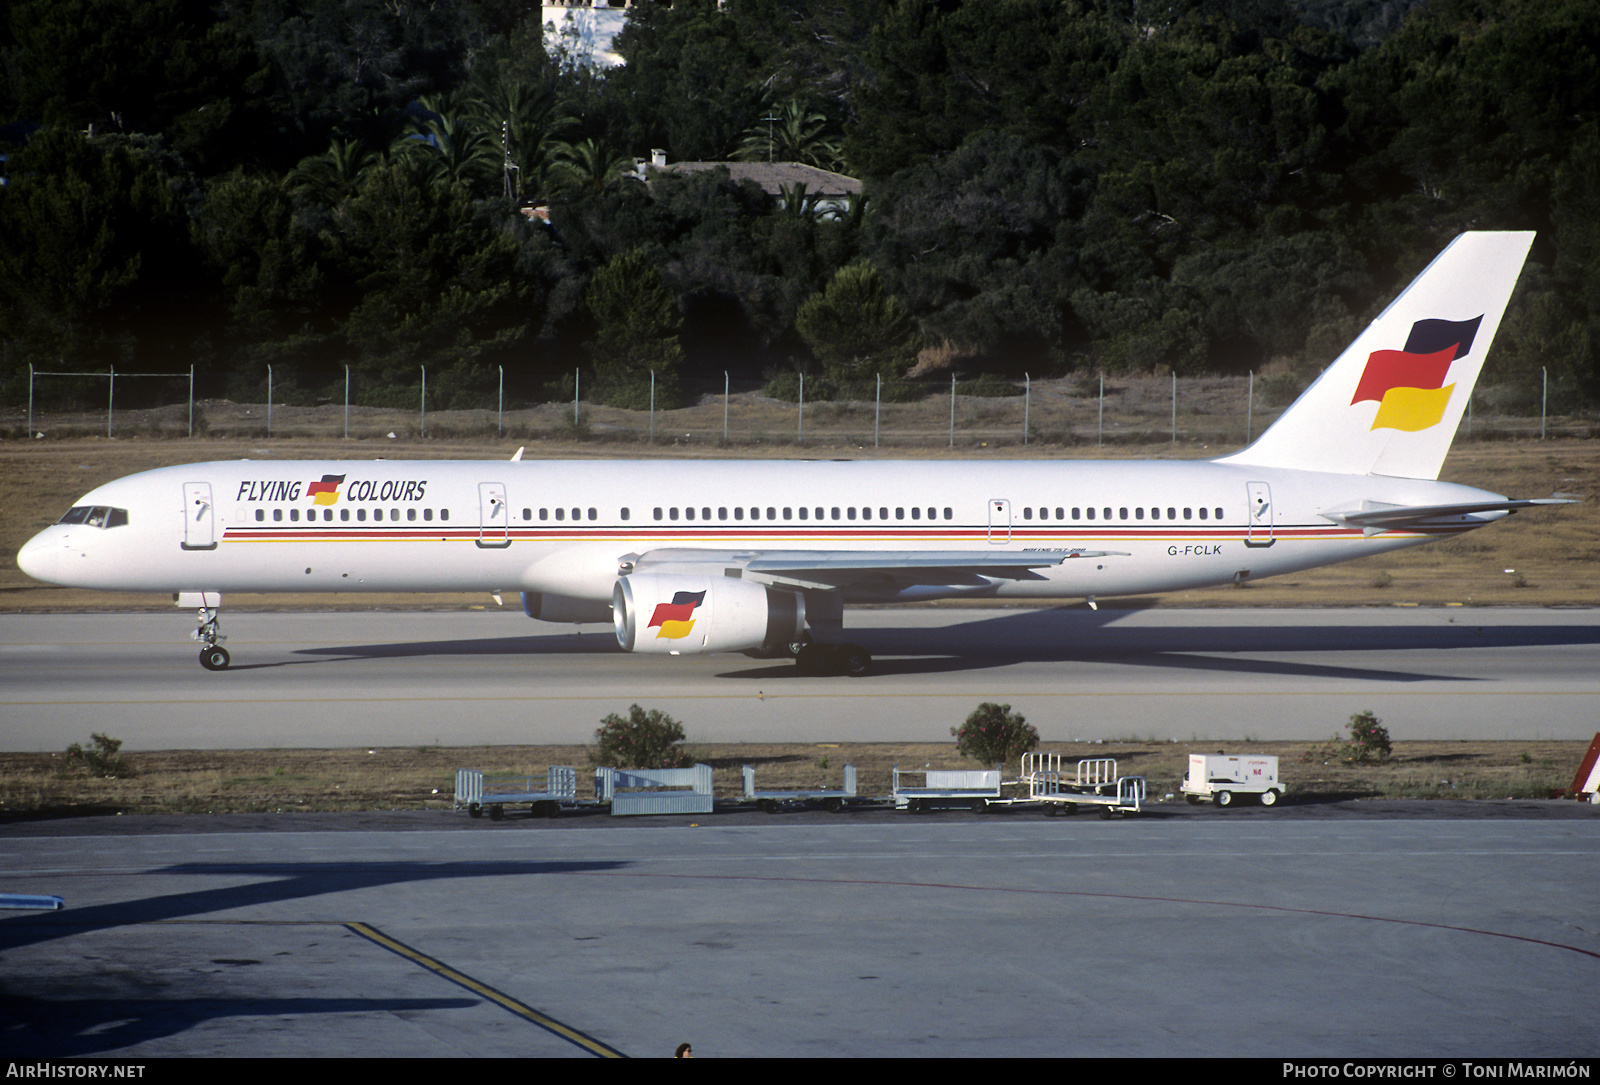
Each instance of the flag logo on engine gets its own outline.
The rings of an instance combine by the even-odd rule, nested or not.
[[[706,591],[694,592],[679,591],[675,593],[671,603],[658,603],[646,628],[660,627],[656,639],[681,639],[688,636],[694,625],[694,612],[704,601]]]

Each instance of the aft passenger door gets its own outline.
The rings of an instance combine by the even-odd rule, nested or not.
[[[185,517],[184,537],[181,547],[185,550],[215,550],[217,545],[215,537],[215,514],[210,485],[202,482],[190,482],[183,485]]]
[[[1252,547],[1268,547],[1274,543],[1274,516],[1269,485],[1264,482],[1248,482],[1247,487],[1247,526],[1246,545]]]
[[[507,508],[505,485],[500,483],[480,483],[480,535],[477,546],[488,548],[503,548],[510,546],[509,513]]]

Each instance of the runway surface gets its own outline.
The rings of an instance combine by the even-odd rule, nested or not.
[[[1009,703],[1038,727],[1045,741],[1095,738],[1263,740],[1327,738],[1356,710],[1375,710],[1397,739],[1588,739],[1600,718],[1600,612],[1574,609],[1089,610],[1073,609],[885,609],[848,612],[845,635],[875,654],[875,672],[866,678],[803,677],[789,663],[729,655],[674,657],[623,655],[610,632],[590,626],[579,636],[510,611],[223,613],[235,666],[217,674],[199,668],[190,613],[0,616],[0,747],[8,751],[57,750],[105,724],[134,749],[586,742],[602,716],[635,702],[664,709],[684,721],[692,741],[939,741],[982,700]]]
[[[324,833],[283,828],[329,821],[300,815],[252,819],[256,829],[153,835],[127,819],[104,835],[0,835],[0,864],[10,891],[64,895],[66,911],[0,918],[0,1048],[13,1058],[97,1056],[665,1056],[686,1039],[700,1056],[1040,1056],[1592,1058],[1600,1039],[1589,993],[1600,983],[1600,937],[1592,901],[1600,820],[1284,820],[1262,817],[1150,817],[1129,820],[820,815],[693,825],[683,817],[600,827],[518,819],[495,823],[436,813]]]

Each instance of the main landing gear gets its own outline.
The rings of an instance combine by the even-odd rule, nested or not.
[[[851,644],[834,645],[810,642],[794,646],[794,656],[798,673],[810,676],[841,675],[857,677],[867,674],[871,670],[872,657],[863,647]]]
[[[199,662],[206,670],[217,671],[227,669],[231,661],[228,651],[220,646],[220,642],[228,639],[219,632],[219,610],[205,607],[201,607],[197,614],[198,628],[191,633],[191,638],[201,643]]]

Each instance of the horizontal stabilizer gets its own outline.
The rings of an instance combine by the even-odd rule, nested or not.
[[[1431,526],[1436,527],[1463,523],[1475,526],[1500,516],[1482,516],[1486,513],[1508,514],[1524,508],[1575,503],[1579,500],[1565,495],[1539,499],[1507,499],[1492,501],[1420,506],[1398,506],[1363,500],[1356,508],[1324,510],[1321,515],[1332,521],[1361,527],[1369,535],[1391,530]]]

